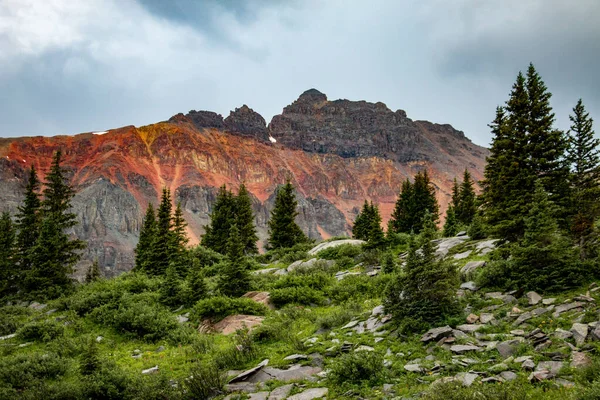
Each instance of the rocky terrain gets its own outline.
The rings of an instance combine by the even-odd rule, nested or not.
[[[108,131],[67,136],[0,139],[0,208],[14,212],[22,197],[25,171],[32,163],[44,175],[56,150],[61,148],[77,192],[73,205],[80,221],[74,233],[89,243],[79,270],[85,269],[96,258],[107,276],[115,275],[131,268],[142,216],[148,202],[155,203],[162,186],[170,188],[177,202],[182,202],[192,243],[197,242],[208,219],[217,189],[222,183],[235,190],[244,181],[253,197],[256,222],[261,240],[267,236],[267,222],[277,186],[290,178],[297,189],[300,207],[299,224],[311,238],[320,239],[349,233],[350,225],[364,200],[368,199],[380,205],[385,223],[390,215],[401,182],[421,169],[428,169],[438,190],[438,196],[443,210],[448,202],[452,179],[468,167],[475,179],[481,179],[487,150],[472,143],[461,133],[450,126],[410,120],[403,110],[392,111],[383,104],[344,100],[328,101],[324,94],[312,89],[303,94],[267,125],[263,117],[245,105],[233,111],[225,118],[210,111],[192,111],[174,116],[167,121],[141,127],[128,126]]]

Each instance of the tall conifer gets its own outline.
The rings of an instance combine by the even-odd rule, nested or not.
[[[256,243],[258,241],[258,237],[254,221],[254,213],[252,209],[252,202],[248,191],[243,183],[242,183],[239,188],[237,197],[235,199],[235,218],[239,231],[241,240],[244,245],[245,254],[254,254],[258,253],[258,249]]]
[[[251,286],[251,278],[248,270],[249,266],[244,254],[244,245],[241,240],[237,226],[233,225],[230,232],[230,236],[228,242],[227,260],[219,284],[219,289],[222,294],[229,296],[240,296],[247,292]]]
[[[352,234],[353,238],[361,240],[368,240],[368,236],[369,218],[370,208],[369,203],[366,199],[361,210],[356,217],[352,229]]]
[[[19,270],[16,264],[15,249],[15,231],[9,212],[3,212],[0,218],[0,297],[8,294],[13,291],[17,282],[18,272]]]
[[[157,220],[156,231],[152,245],[151,255],[148,264],[143,268],[146,272],[152,275],[163,275],[165,274],[174,253],[172,228],[173,224],[172,217],[172,207],[170,189],[163,188],[161,199],[157,214]]]
[[[35,167],[32,165],[29,172],[23,203],[18,208],[18,212],[16,216],[16,225],[18,233],[16,238],[17,254],[17,260],[20,270],[19,274],[22,278],[24,274],[31,269],[31,252],[39,235],[41,217],[40,212],[41,201],[38,193],[40,188],[40,184]]]
[[[148,266],[151,261],[153,246],[156,239],[156,235],[157,223],[154,208],[150,202],[147,208],[146,213],[143,220],[138,243],[134,251],[135,253],[135,271],[144,271]]]
[[[235,222],[235,199],[232,193],[223,184],[219,189],[210,217],[210,224],[205,227],[205,233],[202,238],[202,245],[208,248],[223,254],[227,253],[227,244],[231,227]]]
[[[427,215],[431,218],[434,223],[434,227],[439,218],[439,206],[436,197],[435,188],[431,182],[427,170],[418,172],[415,176],[413,187],[413,198],[412,203],[413,207],[412,220],[412,230],[416,233],[420,233],[423,227],[424,220],[424,216]]]
[[[474,183],[468,170],[466,168],[463,175],[463,181],[460,187],[459,194],[459,199],[458,208],[455,210],[457,221],[465,225],[469,225],[471,223],[476,211],[476,196],[474,188]]]
[[[401,190],[399,194],[388,226],[391,228],[394,233],[403,233],[401,232],[409,233],[413,228],[414,213],[415,211],[413,186],[408,178],[402,184]]]
[[[271,212],[271,217],[268,223],[269,227],[269,234],[268,245],[270,249],[284,248],[288,248],[293,246],[298,243],[306,242],[308,239],[294,220],[298,214],[297,207],[297,201],[294,192],[294,188],[289,179],[285,185],[278,188],[275,200],[274,208]]]

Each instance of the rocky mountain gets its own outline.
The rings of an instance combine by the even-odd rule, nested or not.
[[[475,179],[481,179],[487,150],[474,144],[459,131],[450,126],[409,119],[403,110],[391,111],[385,104],[343,100],[329,101],[323,93],[311,88],[267,124],[263,117],[244,104],[225,118],[213,112],[192,110],[187,114],[177,114],[167,121],[141,127],[128,126],[103,132],[81,134],[73,136],[37,137],[0,139],[0,207],[14,212],[22,197],[26,169],[33,163],[43,176],[49,166],[53,152],[60,148],[65,153],[65,164],[78,191],[73,204],[81,222],[73,233],[89,243],[80,270],[97,258],[107,275],[114,275],[131,268],[143,212],[149,202],[155,203],[162,187],[169,187],[184,209],[192,242],[197,242],[208,219],[218,186],[225,184],[235,190],[244,181],[253,197],[256,222],[261,239],[266,238],[269,213],[272,207],[276,188],[289,177],[297,188],[300,207],[299,223],[311,238],[320,239],[348,233],[355,215],[366,198],[380,205],[385,222],[389,217],[401,182],[421,169],[428,169],[437,188],[443,210],[449,201],[452,179],[468,167]]]

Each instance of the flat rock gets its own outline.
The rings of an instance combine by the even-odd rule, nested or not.
[[[354,320],[356,321],[351,321],[341,328],[344,329],[348,329],[353,328],[358,325],[360,321]]]
[[[583,345],[587,337],[588,333],[588,327],[586,324],[578,323],[574,323],[570,331],[572,334],[573,332],[573,337],[577,345],[578,346],[579,346]]]
[[[274,379],[283,382],[289,382],[299,380],[310,379],[321,372],[323,368],[311,366],[303,366],[298,364],[294,364],[287,369],[283,369],[268,367],[264,368],[253,375],[247,380],[250,382],[266,382]]]
[[[533,360],[529,359],[521,363],[521,367],[525,370],[529,371],[534,369],[535,368],[535,364]]]
[[[519,340],[508,340],[510,341],[505,341],[497,344],[496,348],[500,354],[503,358],[507,358],[513,355],[515,352],[520,342]]]
[[[479,375],[473,373],[467,372],[456,374],[455,379],[458,381],[462,383],[462,385],[468,387],[472,385],[479,376]]]
[[[488,240],[482,241],[476,244],[476,251],[483,255],[487,254],[492,251],[496,248],[496,244],[498,241],[498,239],[492,239]]]
[[[551,305],[555,303],[556,302],[556,298],[546,298],[542,300],[542,304],[547,305]]]
[[[159,372],[159,369],[158,365],[154,367],[148,369],[142,370],[142,374],[146,375],[151,374],[155,374]]]
[[[268,391],[265,391],[261,392],[251,393],[248,398],[248,400],[267,400],[269,395],[269,393]]]
[[[522,324],[533,317],[533,315],[531,312],[527,312],[522,314],[513,322],[513,326],[518,326]]]
[[[355,349],[355,352],[367,351],[371,352],[374,351],[374,348],[370,346],[362,345]]]
[[[473,333],[482,328],[484,326],[481,324],[464,324],[456,327],[457,329],[466,333]]]
[[[466,352],[475,351],[479,351],[481,348],[479,346],[471,345],[454,345],[450,347],[450,351],[457,354],[462,354]]]
[[[384,307],[383,305],[379,305],[374,308],[373,309],[371,313],[372,316],[380,315],[384,313]]]
[[[229,383],[234,383],[249,380],[247,379],[260,370],[264,367],[269,364],[269,359],[265,359],[255,367],[242,372],[236,376],[232,379],[231,379]]]
[[[283,400],[287,398],[292,389],[294,385],[292,384],[288,384],[279,387],[273,390],[270,394],[268,398],[268,400]]]
[[[542,361],[540,362],[539,362],[535,370],[536,371],[548,371],[552,376],[556,376],[559,373],[563,366],[563,363],[560,361]]]
[[[481,313],[479,317],[480,321],[482,324],[486,324],[491,322],[494,321],[494,315],[491,313]]]
[[[251,331],[262,324],[265,318],[260,316],[242,315],[230,315],[219,322],[213,326],[214,330],[223,334],[228,335],[236,332],[236,331],[245,327]]]
[[[446,257],[450,249],[460,244],[469,239],[468,236],[463,236],[461,237],[456,237],[439,239],[434,241],[438,245],[436,251],[436,255],[440,258]]]
[[[43,304],[36,302],[32,302],[28,307],[37,311],[40,311],[46,308],[47,306],[47,304]]]
[[[294,354],[284,358],[285,361],[291,361],[304,360],[308,359],[308,356],[303,354]]]
[[[456,260],[460,260],[469,257],[472,252],[472,250],[468,250],[462,253],[455,254],[453,258]]]
[[[415,373],[424,371],[423,370],[423,368],[418,364],[406,364],[405,366],[404,364],[404,369],[409,372],[415,372]]]
[[[486,261],[471,261],[467,263],[460,269],[461,276],[468,277],[470,276],[478,269],[486,265]]]
[[[270,293],[268,292],[251,291],[246,293],[242,297],[248,298],[256,302],[264,305],[272,309],[274,309],[274,307],[270,299]]]
[[[596,326],[591,332],[591,338],[596,341],[600,341],[600,326]]]
[[[504,371],[499,374],[501,378],[502,378],[506,381],[511,381],[516,379],[517,378],[517,374],[511,371]]]
[[[555,319],[556,318],[561,314],[567,311],[577,308],[583,307],[585,304],[581,302],[574,302],[572,303],[562,304],[558,306],[556,306],[552,315]]]
[[[586,353],[575,351],[572,353],[572,357],[570,366],[577,369],[582,368],[588,367],[592,365],[592,360]]]
[[[468,281],[460,285],[460,289],[468,290],[472,291],[476,291],[479,289],[475,283],[476,282],[471,281]]]
[[[288,400],[310,400],[325,397],[328,393],[328,388],[312,388],[304,391],[300,393],[288,397]]]
[[[469,314],[466,318],[466,322],[469,324],[473,324],[479,320],[479,316],[475,314]]]
[[[564,340],[569,338],[573,336],[573,333],[569,331],[564,330],[560,328],[557,328],[554,333],[554,336],[560,339]]]
[[[350,245],[359,246],[365,244],[366,242],[362,240],[352,239],[344,239],[340,240],[336,240],[327,242],[320,243],[307,252],[310,255],[315,255],[319,252],[326,249],[337,247],[343,245]]]
[[[250,272],[255,275],[268,274],[272,274],[279,270],[278,268],[264,268],[266,269],[254,270]]]
[[[421,338],[421,342],[438,341],[442,338],[452,335],[453,329],[449,326],[445,326],[443,327],[433,328],[426,332]]]
[[[537,305],[541,300],[542,302],[542,296],[541,296],[537,293],[533,291],[529,291],[531,292],[527,292],[525,296],[526,296],[529,305]]]
[[[13,338],[17,336],[17,333],[13,333],[13,334],[6,335],[4,336],[0,336],[0,340],[7,340]]]

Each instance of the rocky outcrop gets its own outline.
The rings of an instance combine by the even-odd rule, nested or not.
[[[167,121],[141,127],[127,126],[96,135],[90,133],[68,136],[0,139],[0,209],[15,212],[22,197],[27,168],[34,164],[42,179],[48,169],[54,152],[62,148],[68,176],[78,192],[72,203],[80,222],[72,233],[89,243],[78,269],[78,277],[82,276],[90,263],[97,259],[105,275],[116,275],[133,267],[133,255],[144,211],[150,201],[155,204],[163,187],[170,188],[176,202],[181,202],[192,244],[197,243],[209,218],[218,188],[224,184],[235,191],[241,182],[245,183],[251,194],[257,229],[262,245],[267,237],[269,216],[273,206],[276,188],[290,178],[297,190],[298,212],[297,222],[308,236],[317,240],[349,234],[352,222],[365,199],[378,203],[385,225],[389,217],[402,181],[423,169],[429,170],[443,211],[450,197],[452,178],[461,175],[466,166],[476,179],[481,179],[487,150],[474,145],[451,126],[409,120],[403,111],[392,112],[384,104],[344,100],[328,101],[326,95],[310,89],[266,126],[264,118],[247,106],[239,107],[226,118],[213,112],[192,110],[187,114],[177,114]],[[271,142],[269,133],[277,139],[276,143]]]

